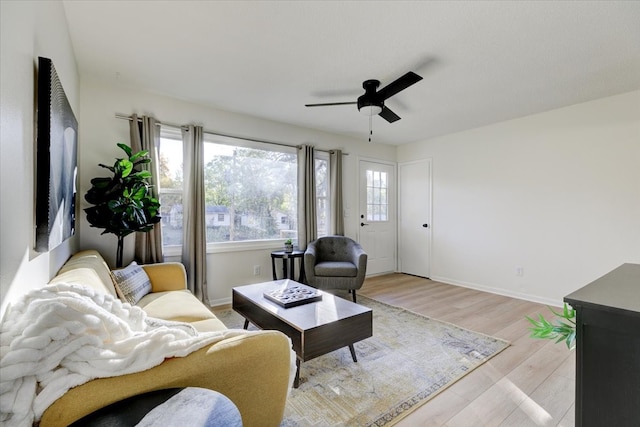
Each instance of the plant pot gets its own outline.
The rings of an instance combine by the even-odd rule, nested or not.
[[[284,251],[287,252],[293,252],[293,244],[285,244],[284,247]]]

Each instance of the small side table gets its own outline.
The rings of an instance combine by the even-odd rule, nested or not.
[[[299,281],[303,283],[305,278],[304,271],[304,251],[295,249],[291,252],[285,252],[284,250],[272,251],[271,254],[272,270],[273,280],[278,280],[276,270],[275,261],[276,257],[282,259],[283,267],[282,265],[283,279],[290,279],[295,280],[295,259],[300,258],[300,276]]]

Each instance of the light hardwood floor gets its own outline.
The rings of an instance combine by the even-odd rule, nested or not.
[[[368,278],[359,294],[390,304],[403,307],[417,313],[464,327],[471,330],[508,340],[511,346],[454,384],[397,423],[397,427],[432,426],[462,427],[499,426],[555,426],[574,427],[575,351],[569,351],[564,343],[529,338],[528,323],[524,316],[535,316],[540,312],[548,318],[549,310],[544,305],[441,283],[405,274],[391,274]]]

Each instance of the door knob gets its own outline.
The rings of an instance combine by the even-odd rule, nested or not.
[[[423,226],[421,227],[428,228],[428,224],[426,223],[421,225]]]
[[[363,222],[362,221],[360,225],[363,226],[368,226],[369,224]]]

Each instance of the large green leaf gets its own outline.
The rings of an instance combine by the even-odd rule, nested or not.
[[[131,157],[132,153],[132,149],[127,145],[122,143],[117,143],[117,146],[121,148],[126,153],[128,157]]]
[[[126,178],[133,170],[133,163],[131,162],[127,159],[119,159],[116,164],[116,173],[120,175],[121,177]]]
[[[152,177],[151,172],[147,171],[148,170],[144,170],[135,173],[136,178],[145,179],[149,179]]]
[[[143,150],[139,152],[132,155],[129,155],[129,159],[131,162],[135,162],[138,158],[143,157],[148,155],[148,150]]]

